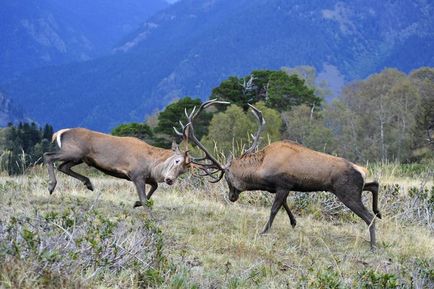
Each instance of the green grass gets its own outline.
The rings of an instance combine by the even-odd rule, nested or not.
[[[367,226],[338,202],[332,194],[323,192],[308,194],[291,192],[288,201],[297,219],[297,227],[293,230],[284,211],[277,215],[273,227],[267,235],[259,235],[267,220],[272,200],[271,194],[258,192],[243,193],[238,203],[230,203],[225,196],[226,187],[223,182],[213,185],[186,175],[173,186],[161,185],[154,195],[152,209],[132,208],[137,197],[132,183],[95,174],[92,178],[96,192],[90,192],[77,180],[58,174],[59,182],[53,196],[48,194],[46,169],[37,168],[20,177],[0,176],[0,288],[418,288],[434,288],[434,267],[433,182],[426,170],[409,176],[387,166],[375,167],[373,175],[381,182],[380,207],[384,219],[377,222],[378,249],[374,252],[370,251]],[[366,206],[371,209],[371,195],[364,195]]]

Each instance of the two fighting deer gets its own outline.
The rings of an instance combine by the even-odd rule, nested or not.
[[[183,127],[183,132],[178,132],[184,139],[189,138],[206,156],[199,158],[191,157],[186,150],[183,154],[175,146],[173,151],[156,148],[133,138],[119,138],[82,129],[61,130],[52,137],[57,140],[60,151],[56,153],[47,153],[44,160],[48,165],[50,179],[49,188],[51,194],[56,184],[52,163],[57,160],[65,161],[59,166],[59,170],[82,181],[90,189],[94,189],[89,179],[70,170],[72,166],[84,162],[108,174],[133,181],[139,194],[140,201],[136,202],[135,206],[140,206],[146,198],[150,198],[157,187],[157,182],[166,181],[170,186],[178,175],[184,173],[189,166],[193,166],[203,171],[205,176],[211,176],[213,182],[219,182],[224,175],[229,189],[228,198],[234,203],[242,191],[261,190],[275,194],[269,219],[262,233],[266,233],[271,227],[276,214],[283,206],[294,228],[296,221],[287,203],[289,191],[309,192],[330,191],[351,210],[367,223],[369,228],[371,248],[375,248],[375,217],[382,218],[378,206],[378,182],[366,182],[367,170],[344,159],[315,151],[293,142],[287,141],[274,142],[257,152],[260,135],[265,123],[261,112],[255,106],[250,106],[259,123],[259,129],[253,137],[253,144],[238,158],[230,158],[224,166],[210,153],[194,134],[194,119],[209,105],[222,102],[213,100],[204,103],[189,115],[186,113],[188,124]],[[372,191],[374,216],[366,208],[361,199],[362,191]],[[144,195],[144,183],[151,184],[151,189],[147,196]]]

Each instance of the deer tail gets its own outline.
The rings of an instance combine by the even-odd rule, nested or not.
[[[58,147],[61,148],[61,137],[63,133],[66,133],[64,132],[71,130],[69,129],[62,129],[53,134],[52,139],[52,143],[57,142]]]

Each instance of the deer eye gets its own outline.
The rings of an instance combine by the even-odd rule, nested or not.
[[[175,164],[179,164],[180,162],[180,160],[175,160]]]

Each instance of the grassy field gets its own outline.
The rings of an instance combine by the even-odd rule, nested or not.
[[[0,288],[434,288],[434,193],[433,172],[424,167],[388,166],[372,166],[373,177],[380,181],[380,208],[384,218],[377,222],[378,249],[374,252],[370,251],[367,225],[350,212],[329,193],[290,193],[289,204],[297,219],[297,226],[293,230],[284,211],[279,213],[269,234],[259,235],[269,216],[272,196],[262,192],[243,193],[237,203],[230,203],[225,196],[226,188],[223,182],[213,185],[187,175],[172,186],[161,185],[147,208],[131,208],[137,198],[133,185],[128,182],[96,174],[91,178],[95,187],[95,192],[89,191],[78,181],[58,173],[59,184],[52,196],[48,194],[46,168],[37,168],[20,177],[0,176]],[[371,209],[371,194],[365,194],[365,204]]]

